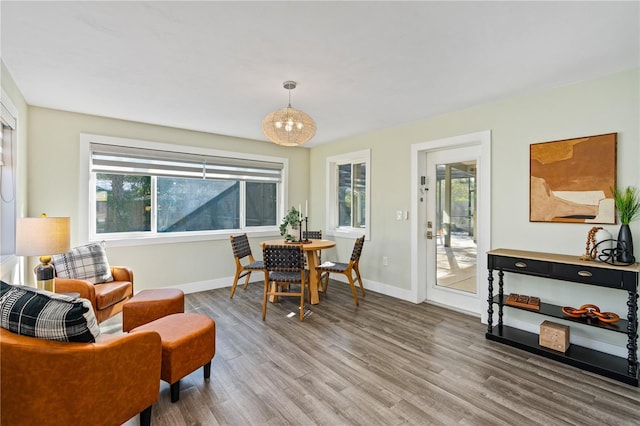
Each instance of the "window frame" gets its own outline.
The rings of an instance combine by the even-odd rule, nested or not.
[[[9,231],[1,233],[0,243],[5,250],[5,254],[0,254],[0,270],[2,270],[2,278],[6,280],[23,283],[24,279],[21,257],[16,255],[15,238],[16,221],[19,216],[25,214],[18,208],[21,204],[19,191],[19,175],[18,170],[20,166],[19,158],[19,142],[22,131],[22,125],[17,108],[9,95],[1,89],[0,118],[8,129],[10,139],[8,149],[5,145],[4,134],[1,142],[0,153],[3,157],[4,163],[0,168],[3,195],[6,195],[7,185],[10,191],[9,200],[1,199],[2,209],[0,216],[2,223],[1,228]],[[5,178],[10,178],[9,185],[4,182]],[[4,132],[3,127],[0,122],[0,131]],[[6,217],[4,213],[10,213]]]
[[[370,240],[371,214],[371,149],[367,149],[358,151],[327,157],[326,162],[326,174],[328,184],[326,190],[326,234],[334,237],[353,238],[359,238],[364,234],[366,240]],[[349,226],[339,226],[338,209],[338,166],[349,164],[353,167],[353,164],[365,163],[365,197],[366,201],[365,212],[365,228]]]
[[[183,145],[80,133],[80,205],[78,229],[81,241],[108,241],[110,246],[126,246],[226,239],[231,235],[242,233],[246,233],[251,237],[267,237],[279,234],[279,222],[272,226],[247,227],[235,229],[158,233],[155,225],[156,213],[154,208],[151,215],[152,227],[153,232],[147,231],[100,234],[95,232],[96,215],[95,202],[95,195],[96,173],[91,173],[91,144],[97,144],[175,152],[189,154],[282,163],[282,179],[277,188],[277,218],[282,217],[287,203],[288,185],[288,159],[284,157],[267,156],[236,152],[226,151]],[[241,200],[239,205],[242,224],[245,214],[244,185],[241,185]],[[156,179],[152,179],[151,195],[152,199],[152,205],[157,205],[156,194]]]

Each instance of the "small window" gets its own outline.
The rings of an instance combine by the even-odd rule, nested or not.
[[[366,150],[338,156],[327,158],[327,174],[329,178],[328,194],[327,229],[330,235],[350,237],[359,237],[364,234],[369,238],[370,208],[370,187],[369,183],[370,167],[370,151]]]
[[[256,230],[276,230],[281,213],[285,159],[254,159],[244,155],[228,156],[216,151],[209,150],[205,153],[176,151],[182,147],[171,145],[172,150],[145,148],[142,140],[134,147],[127,141],[121,145],[93,142],[89,143],[90,182],[89,187],[90,205],[96,207],[89,212],[90,238],[112,240],[151,236],[209,234]]]

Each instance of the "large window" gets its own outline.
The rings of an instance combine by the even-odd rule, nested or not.
[[[327,216],[328,220],[327,229],[331,235],[350,237],[354,236],[358,237],[364,234],[369,238],[370,206],[370,187],[369,183],[370,167],[370,151],[366,150],[333,157],[327,158],[327,173],[329,177],[329,184],[327,196],[328,202]]]
[[[197,235],[257,230],[276,230],[281,214],[285,160],[273,158],[249,158],[245,155],[197,149],[184,153],[184,147],[160,144],[138,142],[138,146],[122,145],[91,141],[89,145],[90,169],[89,189],[91,210],[89,216],[91,239],[126,239],[141,236]]]

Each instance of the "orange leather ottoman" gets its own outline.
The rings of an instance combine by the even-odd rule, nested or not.
[[[122,328],[123,332],[127,332],[139,326],[150,322],[167,315],[184,312],[184,292],[178,289],[150,289],[148,290],[142,290],[124,304],[123,309]]]
[[[163,317],[135,328],[130,333],[150,330],[159,333],[162,341],[162,356],[161,379],[169,383],[171,390],[171,402],[179,401],[180,380],[203,365],[204,369],[204,378],[208,379],[210,375],[211,361],[215,354],[215,321],[205,315],[193,313],[178,313]]]

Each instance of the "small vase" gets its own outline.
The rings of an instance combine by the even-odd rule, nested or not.
[[[633,263],[635,260],[633,253],[633,246],[632,235],[628,224],[622,224],[619,231],[618,238],[618,247],[620,251],[617,257],[616,261],[623,263]]]
[[[615,245],[612,235],[608,231],[604,229],[600,229],[595,233],[594,237],[594,241],[597,251],[596,260],[601,261],[613,261],[612,257],[613,257],[612,253]]]

